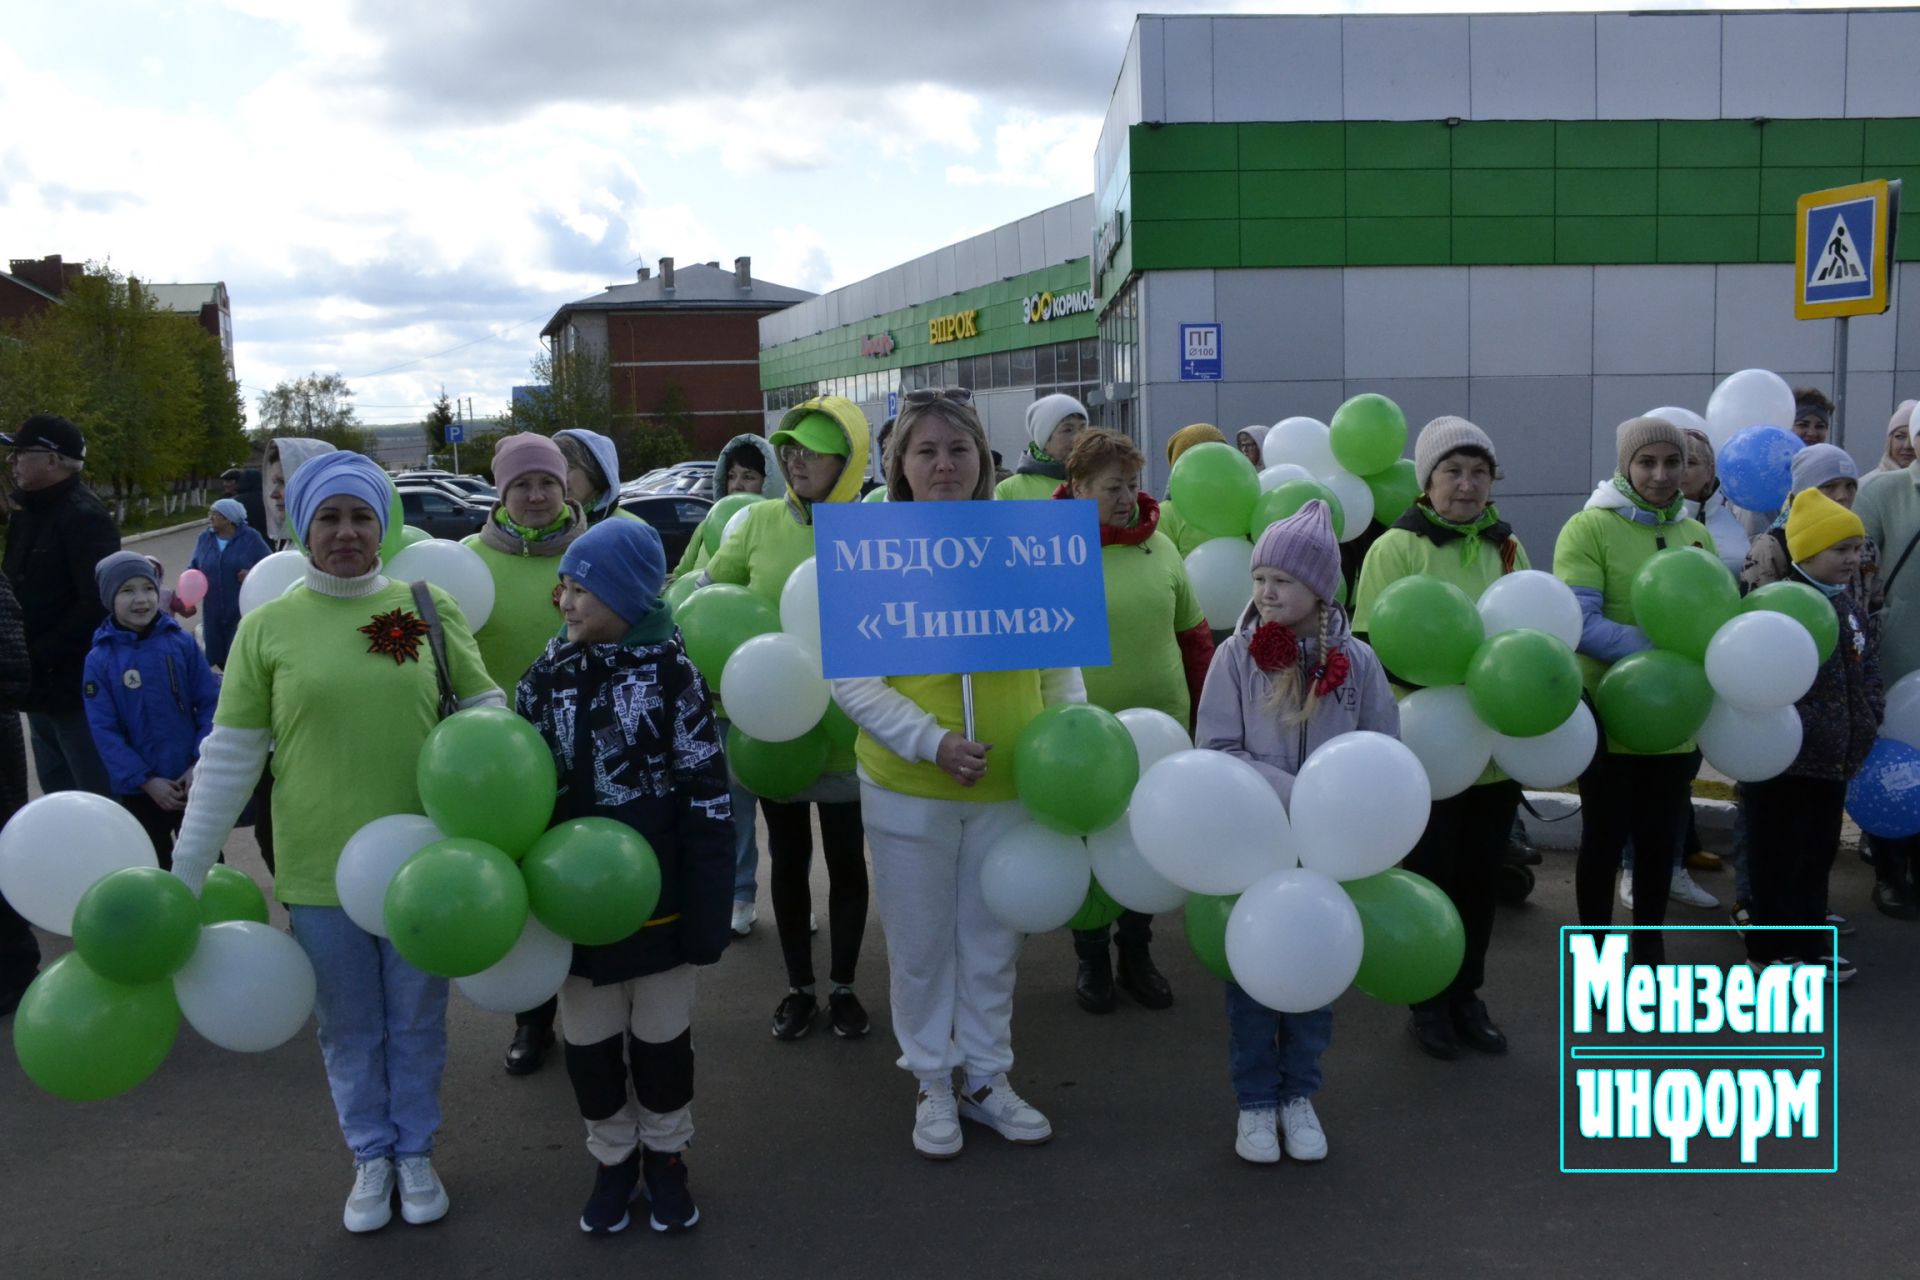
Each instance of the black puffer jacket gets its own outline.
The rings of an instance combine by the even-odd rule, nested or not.
[[[27,648],[33,671],[33,686],[23,710],[42,713],[78,712],[81,708],[82,671],[95,629],[105,617],[93,574],[98,561],[120,549],[120,534],[114,519],[98,498],[74,476],[48,488],[15,494],[16,510],[7,529],[4,569],[23,614]]]
[[[1839,621],[1839,639],[1834,651],[1819,669],[1812,688],[1795,704],[1803,725],[1803,742],[1798,756],[1786,772],[1796,776],[1834,780],[1849,780],[1860,768],[1874,744],[1886,704],[1878,665],[1877,648],[1865,612],[1849,590],[1831,599]]]
[[[32,674],[27,652],[20,608],[6,579],[0,575],[0,825],[27,803],[26,757],[19,712],[31,689]]]
[[[560,781],[553,822],[589,817],[613,818],[634,828],[650,843],[660,863],[662,892],[652,920],[630,937],[606,946],[575,946],[571,972],[601,986],[668,970],[686,962],[702,966],[717,961],[728,942],[733,878],[733,834],[728,776],[708,689],[669,622],[662,618],[644,639],[645,623],[620,644],[580,644],[556,638],[521,678],[516,697],[516,711],[536,726],[554,754]]]

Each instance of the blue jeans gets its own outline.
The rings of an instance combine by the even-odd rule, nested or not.
[[[64,713],[30,713],[27,718],[36,774],[43,794],[66,790],[80,790],[111,797],[113,793],[109,776],[95,745],[83,710]]]
[[[404,960],[389,941],[360,930],[339,907],[291,906],[294,936],[313,963],[317,980],[316,1012],[321,1050],[342,1134],[357,1164],[377,1159],[430,1154],[442,1118],[438,1094],[447,1051],[446,1018],[449,982],[427,975]]]
[[[1239,1108],[1275,1107],[1294,1098],[1312,1096],[1323,1081],[1319,1061],[1331,1042],[1333,1015],[1331,1006],[1305,1013],[1281,1013],[1260,1004],[1235,983],[1226,983],[1225,999],[1229,1030],[1229,1068]]]

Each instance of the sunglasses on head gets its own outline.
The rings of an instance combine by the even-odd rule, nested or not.
[[[970,404],[973,395],[969,389],[961,387],[948,388],[923,388],[905,392],[902,397],[904,404],[920,406],[930,405],[940,400],[947,400],[962,404]]]

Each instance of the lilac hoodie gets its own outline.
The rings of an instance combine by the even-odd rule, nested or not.
[[[1352,668],[1340,688],[1319,700],[1312,718],[1298,725],[1283,725],[1277,713],[1267,706],[1273,679],[1255,665],[1249,650],[1251,635],[1259,622],[1257,610],[1250,604],[1235,634],[1216,648],[1196,714],[1194,740],[1197,747],[1223,751],[1249,762],[1266,778],[1289,809],[1295,776],[1307,755],[1332,738],[1346,732],[1365,730],[1399,737],[1399,713],[1382,665],[1368,645],[1352,636],[1344,609],[1330,605],[1329,638],[1347,656]],[[1317,662],[1318,638],[1302,637],[1301,660],[1304,669]]]

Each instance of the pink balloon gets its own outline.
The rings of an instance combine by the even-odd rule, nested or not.
[[[178,577],[175,590],[176,598],[187,607],[196,607],[205,597],[209,588],[209,583],[204,573],[196,568],[189,568],[181,573]]]

